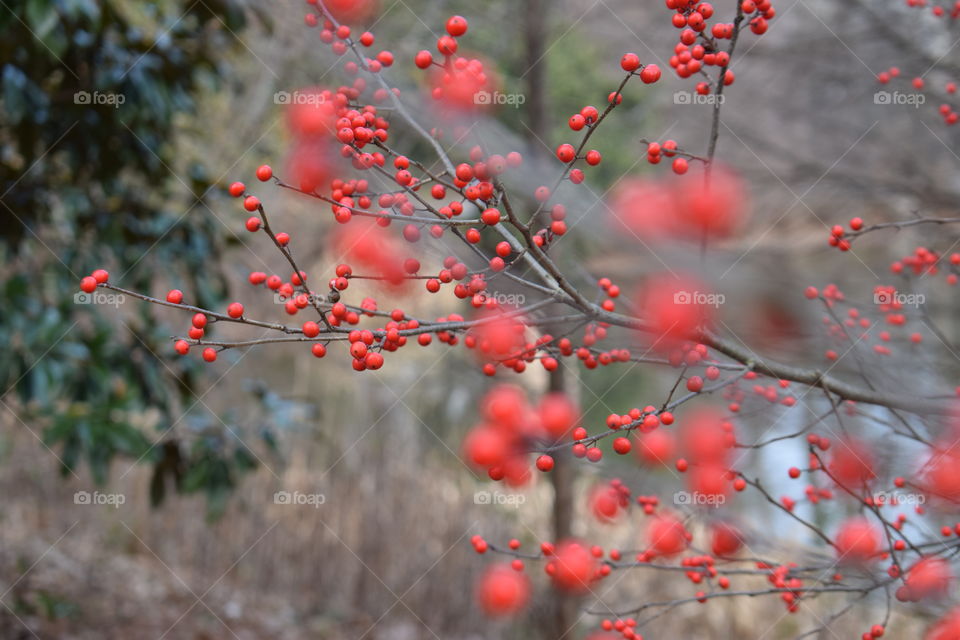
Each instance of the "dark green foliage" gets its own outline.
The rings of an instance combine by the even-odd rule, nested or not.
[[[103,481],[115,455],[161,463],[167,446],[150,447],[160,435],[135,423],[148,407],[160,410],[159,431],[164,433],[192,403],[198,372],[195,364],[168,361],[170,328],[157,325],[148,306],[127,301],[118,314],[112,307],[74,303],[78,280],[98,266],[110,269],[114,283],[148,292],[159,282],[180,287],[202,306],[215,306],[225,295],[225,281],[216,268],[220,233],[205,203],[223,166],[181,166],[175,143],[181,125],[179,114],[191,114],[198,89],[216,84],[224,70],[222,59],[247,19],[241,0],[172,1],[122,0],[27,0],[0,7],[0,224],[0,254],[6,269],[0,292],[0,330],[8,345],[0,359],[0,393],[8,408],[15,392],[21,424],[43,434],[44,441],[61,457],[65,472],[86,462],[97,481]],[[185,456],[188,476],[206,479],[216,488],[224,486],[223,478],[189,468],[191,464],[211,465],[212,455],[242,471],[252,466],[237,451],[220,448],[205,456]]]

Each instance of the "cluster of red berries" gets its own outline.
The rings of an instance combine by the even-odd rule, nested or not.
[[[517,373],[524,373],[527,365],[538,360],[543,368],[547,371],[555,371],[559,366],[559,361],[545,350],[541,356],[537,354],[555,340],[551,334],[543,334],[532,342],[523,342],[522,335],[518,333],[517,340],[505,355],[498,357],[493,353],[494,360],[483,364],[482,369],[483,373],[488,376],[495,376],[498,367],[511,370]],[[491,357],[490,351],[483,337],[483,332],[474,332],[467,335],[465,339],[465,345],[469,348],[477,348],[485,358]],[[568,344],[569,340],[564,339]]]
[[[959,281],[957,271],[960,266],[960,253],[952,252],[945,261],[943,255],[937,252],[918,245],[912,254],[891,263],[890,268],[893,273],[899,275],[910,275],[921,276],[938,274],[945,265],[946,267],[946,284],[953,286]]]
[[[938,108],[938,112],[946,125],[953,125],[960,121],[960,114],[949,103],[942,103]],[[894,66],[877,74],[877,79],[880,84],[884,85],[888,84],[893,80],[901,76],[900,68]],[[914,90],[919,91],[925,90],[926,82],[922,77],[916,77],[911,80],[911,85]],[[944,91],[951,96],[957,93],[957,82],[949,81],[944,84]]]
[[[200,312],[196,312],[191,319],[191,325],[188,331],[189,339],[197,341],[205,337],[207,327],[210,322],[208,316]],[[201,353],[203,359],[207,362],[212,362],[216,361],[218,353],[217,349],[213,347],[205,347]],[[186,341],[181,339],[176,341],[174,345],[175,351],[181,355],[187,355],[191,344]],[[182,294],[178,295],[180,290],[171,290],[168,294],[167,299],[169,303],[179,298],[182,299]],[[242,307],[237,317],[242,317]],[[180,304],[180,302],[174,302],[174,304]]]
[[[365,105],[361,110],[344,108],[343,112],[339,113],[334,125],[337,140],[345,146],[342,151],[343,157],[354,157],[354,149],[358,150],[375,141],[386,142],[389,138],[388,130],[390,126],[389,121],[382,117],[377,115],[377,108],[371,105]],[[383,158],[382,154],[374,159],[379,166],[383,166]],[[358,169],[370,165],[365,163]]]
[[[662,143],[656,142],[650,142],[647,146],[647,161],[651,164],[660,164],[662,157],[673,158],[678,155],[676,152],[678,148],[677,143],[673,140],[667,140]],[[678,175],[682,175],[688,172],[689,166],[687,158],[681,156],[674,159],[672,165],[673,172]]]
[[[875,624],[871,626],[869,631],[864,632],[861,636],[861,640],[871,640],[874,638],[878,638],[883,636],[885,632],[885,627],[880,624]]]
[[[545,569],[558,589],[579,592],[610,574],[613,564],[621,559],[621,551],[611,548],[606,561],[602,547],[569,540],[556,547],[548,543],[541,544],[541,556],[549,559]],[[718,574],[716,558],[728,559],[735,556],[743,544],[743,535],[729,522],[717,521],[711,525],[711,547],[714,555],[701,554],[680,558],[678,566],[685,569],[684,574],[692,584],[698,585],[707,580],[715,580],[719,589],[730,589],[730,579]],[[648,563],[659,557],[671,556],[682,552],[693,540],[693,535],[674,514],[655,514],[658,497],[641,495],[635,500],[651,518],[647,532],[649,548],[636,554],[637,563]],[[880,531],[861,516],[843,521],[834,538],[837,554],[842,562],[864,565],[877,558],[888,559],[891,554],[882,550]],[[934,556],[924,556],[910,568],[897,592],[897,600],[909,602],[945,593],[954,578],[948,562]],[[829,438],[812,433],[806,437],[810,446],[822,452],[833,451],[834,456],[830,464],[831,477],[848,482],[873,472],[864,461],[874,459],[869,450],[852,441],[833,448]],[[804,580],[795,573],[800,565],[792,562],[777,564],[757,560],[754,566],[762,572],[789,612],[796,612],[807,590]],[[602,520],[610,521],[629,504],[630,491],[621,481],[615,480],[593,493],[592,504],[595,515]],[[628,638],[640,637],[632,631],[637,625],[628,618],[601,621],[601,629],[606,632],[618,631]],[[833,497],[833,491],[807,486],[806,494],[812,502]],[[875,623],[862,637],[875,638],[885,635],[885,626]],[[908,516],[901,513],[890,525],[894,531],[901,531]],[[483,554],[489,546],[478,535],[472,540],[475,550]],[[891,551],[902,552],[907,550],[906,542],[898,537],[891,546]],[[894,579],[900,576],[899,565],[892,561],[886,572]],[[691,600],[705,603],[711,596],[704,591],[697,591]],[[793,510],[796,502],[785,496],[780,502],[786,510]],[[861,498],[867,506],[890,504],[874,500],[869,495]],[[819,459],[811,453],[811,472],[820,469]],[[787,474],[792,478],[800,478],[801,470],[792,467]],[[945,525],[941,531],[946,538],[954,534],[954,529]],[[901,488],[907,484],[902,477],[894,478],[894,486]],[[832,578],[833,583],[841,584],[844,576],[836,572]],[[519,542],[511,541],[510,550],[519,549]],[[619,422],[614,414],[608,421],[611,425]],[[953,623],[949,614],[940,624]],[[955,531],[960,536],[960,522]]]
[[[867,345],[871,339],[870,329],[875,323],[870,314],[863,314],[857,307],[850,307],[843,318],[837,318],[833,313],[824,315],[823,321],[828,337],[839,342],[849,342],[854,339]],[[911,303],[918,303],[922,299],[901,295],[894,285],[876,285],[872,291],[874,307],[883,317],[885,323],[893,327],[903,327],[907,325],[909,318],[904,312],[906,306]],[[829,284],[823,289],[822,298],[827,307],[833,309],[839,303],[845,300],[843,292],[834,284]],[[936,267],[930,266],[938,259],[929,259],[924,249],[909,258],[911,266],[916,263],[917,274],[925,273],[928,268],[936,272]],[[875,353],[886,356],[892,354],[888,344],[895,338],[888,330],[881,330],[876,334],[880,342],[872,347]],[[915,331],[903,336],[913,344],[919,344],[924,340],[921,333]],[[821,293],[814,286],[808,286],[804,293],[807,298],[813,300],[821,297]],[[826,359],[833,361],[838,359],[838,352],[833,349],[828,349],[825,354]],[[894,272],[901,273],[904,267],[902,263],[895,263]],[[960,264],[960,255],[957,255],[957,264]],[[956,277],[952,282],[948,275],[948,282],[955,283]]]
[[[660,504],[658,496],[654,495],[640,495],[636,497],[636,501],[645,515],[650,515],[654,514],[656,509]]]
[[[550,558],[544,566],[544,571],[551,579],[553,585],[558,590],[575,593],[584,593],[589,591],[594,583],[603,579],[611,573],[611,568],[609,564],[599,562],[605,556],[602,547],[595,545],[589,545],[578,540],[568,540],[558,544]]]
[[[105,270],[101,269],[97,269],[88,276],[81,279],[80,286],[81,291],[88,294],[92,294],[97,288],[101,284],[107,283],[109,279],[109,273]]]
[[[636,631],[637,621],[633,618],[629,617],[615,620],[605,619],[600,622],[600,629],[604,632],[617,632],[626,640],[643,640],[643,636]]]
[[[831,229],[831,233],[827,243],[831,246],[837,248],[841,251],[848,251],[851,247],[851,241],[844,227],[840,225],[834,225]],[[850,220],[849,225],[852,232],[859,232],[863,230],[864,226],[863,220],[859,217],[855,217]]]
[[[420,69],[430,71],[431,94],[434,99],[454,108],[465,109],[485,108],[493,104],[490,98],[490,91],[495,90],[495,81],[480,58],[468,58],[457,54],[459,47],[458,38],[466,34],[468,29],[468,21],[461,16],[455,15],[448,19],[445,26],[447,33],[438,38],[436,44],[437,51],[443,58],[442,62],[435,60],[433,54],[428,50],[419,50],[414,59],[414,64]]]
[[[898,78],[901,74],[899,67],[893,66],[888,69],[877,74],[877,79],[880,84],[888,84],[893,79]],[[915,79],[920,81],[920,87],[915,88],[922,88],[923,84],[923,80],[919,78]]]
[[[594,488],[590,500],[591,509],[598,521],[609,523],[613,522],[629,507],[631,500],[631,491],[620,479],[615,478],[606,483]]]
[[[603,456],[603,452],[595,441],[588,440],[588,431],[583,427],[576,427],[571,434],[574,443],[571,450],[574,457],[588,460],[590,462],[599,462]]]
[[[578,155],[577,147],[569,143],[561,143],[556,150],[556,156],[564,164],[571,165],[582,158],[588,165],[593,166],[599,165],[603,157],[598,150],[590,150],[582,155]],[[591,105],[586,105],[577,113],[568,118],[568,125],[572,131],[580,131],[586,128],[589,132],[599,121],[601,116],[597,108]],[[584,172],[578,168],[569,168],[569,180],[576,185],[584,181]],[[616,93],[616,101],[618,105],[621,97]]]
[[[497,306],[496,298],[488,298],[483,296],[483,292],[487,290],[488,284],[484,273],[478,272],[471,273],[466,265],[453,256],[447,256],[443,262],[443,268],[437,273],[436,277],[427,279],[425,283],[426,290],[430,293],[438,293],[441,289],[441,285],[456,282],[451,293],[458,299],[470,299],[474,307],[486,306],[491,309]]]
[[[724,70],[721,82],[725,86],[733,84],[736,78],[730,66],[730,54],[720,49],[720,41],[733,38],[740,20],[735,23],[708,22],[714,17],[714,8],[710,3],[693,0],[666,0],[666,8],[674,12],[672,22],[677,29],[681,29],[680,37],[669,60],[669,64],[680,78],[688,78],[704,72],[704,67],[717,67]],[[776,15],[770,0],[743,0],[739,10],[748,21],[752,32],[760,36],[768,30],[768,22]],[[674,141],[668,141],[661,145],[655,142],[648,145],[648,161],[652,164],[659,164],[662,154],[669,158],[677,155],[670,152],[678,148]],[[634,74],[641,67],[639,57],[629,52],[622,57],[621,68]],[[639,72],[645,82],[659,80],[660,70],[653,65],[649,65]],[[687,173],[689,166],[688,158],[680,156],[672,161],[672,170],[679,175]],[[562,145],[556,152],[562,161],[568,162],[575,157],[571,145]],[[711,94],[713,87],[709,81],[700,81],[695,88],[697,94],[705,96]],[[619,95],[611,94],[611,102],[615,96],[619,101]],[[644,73],[648,73],[650,77],[645,79]],[[571,128],[575,125],[572,117]],[[577,123],[583,126],[578,118]]]
[[[791,614],[799,609],[799,600],[804,594],[802,579],[791,575],[792,570],[799,568],[797,564],[792,562],[784,565],[773,566],[763,562],[756,562],[756,568],[764,571],[768,571],[767,580],[773,588],[781,591],[780,597]]]
[[[685,572],[685,576],[692,584],[701,584],[705,578],[716,578],[718,574],[715,564],[715,557],[708,555],[696,555],[692,556],[683,557],[680,562],[680,566],[690,568]],[[729,581],[725,582],[729,587]],[[721,588],[728,588],[723,586],[721,584]],[[700,593],[697,598],[701,597]]]
[[[322,18],[316,13],[309,13],[304,16],[305,25],[312,28],[320,25],[321,29],[319,36],[320,41],[330,46],[331,50],[338,56],[344,55],[353,43],[352,37],[353,33],[351,28],[345,24],[335,25],[330,19]],[[384,50],[375,54],[373,58],[366,58],[364,62],[364,69],[372,73],[377,73],[386,67],[390,67],[394,62],[394,56],[390,51]],[[372,47],[375,41],[374,35],[367,31],[360,34],[356,41],[364,47]],[[349,75],[356,75],[359,71],[359,65],[355,62],[349,61],[344,64],[344,71]]]
[[[893,273],[900,275],[912,274],[917,276],[926,275],[935,275],[939,273],[942,256],[938,252],[930,250],[922,246],[915,247],[914,253],[892,263],[890,268]],[[951,265],[960,264],[960,254],[954,253],[948,258]]]
[[[661,72],[658,66],[654,64],[643,65],[638,55],[634,53],[627,53],[622,56],[620,63],[621,68],[629,73],[628,79],[633,76],[638,76],[644,84],[651,84],[657,82],[661,76]],[[557,148],[555,152],[558,159],[565,164],[572,165],[578,160],[583,159],[589,166],[596,166],[603,160],[600,152],[596,150],[588,150],[582,155],[578,155],[578,149],[570,143],[562,143]],[[587,129],[587,137],[603,117],[597,108],[591,105],[586,105],[577,113],[569,117],[568,125],[572,131],[578,132]],[[584,179],[583,170],[570,166],[568,179],[575,184],[580,184]],[[612,106],[619,105],[622,101],[622,95],[618,90],[608,94],[608,101]]]
[[[929,6],[933,15],[938,18],[947,17],[954,19],[960,18],[960,0],[956,0],[952,6],[928,3],[928,0],[905,0],[906,6],[913,8],[923,9]]]
[[[644,84],[651,84],[657,82],[661,76],[661,72],[659,68],[656,64],[649,64],[643,65],[638,55],[634,53],[627,53],[622,56],[620,63],[621,68],[632,75],[638,75]],[[571,117],[571,127],[578,131],[585,123],[581,122],[579,128],[574,127],[573,119],[577,116]]]
[[[680,78],[688,78],[700,72],[704,66],[729,67],[730,55],[720,49],[718,41],[733,38],[737,24],[716,22],[710,25],[708,21],[714,17],[714,8],[710,3],[691,0],[666,0],[667,9],[674,11],[672,22],[675,28],[682,30],[679,41],[669,62]],[[765,33],[768,27],[768,21],[775,16],[775,11],[769,0],[744,0],[741,4],[741,12],[747,17],[752,32],[758,35]],[[734,82],[733,71],[726,69],[722,82],[728,86]]]
[[[779,380],[774,383],[765,385],[759,384],[753,384],[751,389],[754,395],[771,403],[779,403],[790,408],[796,404],[796,399],[793,395],[787,394],[781,395],[783,391],[788,389],[790,384],[788,380]],[[745,393],[738,384],[727,387],[724,391],[724,398],[729,402],[728,410],[733,413],[738,412],[745,397]],[[743,379],[749,381],[758,379],[756,372],[749,371],[744,374]]]

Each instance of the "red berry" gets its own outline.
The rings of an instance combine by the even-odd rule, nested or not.
[[[357,359],[362,359],[367,355],[368,349],[367,345],[363,342],[360,341],[352,343],[350,347],[350,352],[353,357]]]
[[[553,469],[554,465],[554,459],[549,455],[544,454],[538,457],[536,461],[536,465],[539,470],[543,472],[548,472]]]
[[[649,64],[641,71],[640,76],[641,80],[646,84],[651,84],[657,82],[661,76],[661,72],[658,66],[654,64]]]
[[[166,297],[167,302],[178,304],[182,303],[183,297],[183,292],[177,289],[174,289],[169,291]]]
[[[457,52],[458,46],[456,39],[450,36],[441,36],[437,42],[437,48],[439,52],[445,56],[451,56]]]
[[[468,23],[466,19],[458,15],[454,15],[447,20],[446,27],[447,33],[454,37],[458,37],[464,35],[468,29]]]
[[[203,359],[208,362],[214,362],[217,358],[217,350],[211,347],[208,347],[203,350],[202,355]]]
[[[256,175],[259,180],[264,182],[269,180],[272,176],[272,168],[268,165],[261,165],[256,171]]]
[[[483,612],[491,617],[503,617],[517,614],[525,608],[530,598],[530,581],[526,575],[517,571],[509,565],[493,565],[487,569],[481,577],[477,585],[477,599]],[[475,549],[479,554],[486,550],[487,546],[486,541],[480,540],[475,543]]]
[[[635,71],[640,65],[640,58],[634,53],[628,53],[623,55],[620,62],[621,67],[624,71],[631,72]]]
[[[384,359],[381,353],[375,352],[368,352],[365,357],[364,361],[367,369],[372,370],[376,370],[381,368],[384,362]]]
[[[484,224],[491,226],[498,224],[500,220],[501,215],[498,209],[493,208],[489,208],[484,211],[481,216],[481,219]]]
[[[417,67],[421,69],[425,69],[431,65],[433,61],[432,54],[426,50],[422,50],[417,53],[414,60]]]
[[[82,279],[80,283],[80,288],[82,292],[88,293],[92,293],[96,290],[97,286],[97,282],[95,278],[91,276],[87,276]]]

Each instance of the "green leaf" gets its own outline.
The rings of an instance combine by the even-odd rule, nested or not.
[[[58,20],[58,16],[55,5],[48,0],[28,0],[25,9],[26,22],[33,33],[39,40],[43,41],[52,30],[56,27]]]

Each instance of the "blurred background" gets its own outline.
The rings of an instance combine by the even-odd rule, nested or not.
[[[217,309],[239,298],[254,317],[282,317],[272,299],[243,291],[248,271],[286,272],[281,255],[243,230],[243,212],[224,190],[234,179],[251,183],[260,163],[282,167],[288,140],[277,92],[343,81],[336,58],[303,23],[303,4],[243,1],[25,0],[0,4],[0,165],[0,329],[7,343],[0,359],[0,638],[483,638],[582,637],[598,618],[565,613],[564,624],[536,566],[534,603],[519,620],[489,621],[473,605],[473,582],[485,563],[468,545],[474,533],[500,543],[515,536],[529,549],[561,532],[582,535],[597,531],[582,497],[599,477],[621,477],[640,493],[667,490],[674,474],[639,466],[632,456],[583,469],[567,480],[564,504],[575,513],[557,513],[554,486],[540,479],[504,504],[486,504],[482,493],[501,490],[461,462],[460,442],[476,417],[476,401],[491,384],[464,351],[440,345],[405,353],[374,374],[354,375],[343,353],[319,362],[300,349],[284,347],[225,352],[215,366],[173,355],[169,338],[184,329],[181,315],[128,299],[112,307],[75,300],[79,278],[102,266],[119,286],[158,295],[175,286],[200,306]],[[850,257],[826,246],[830,226],[859,215],[871,221],[954,214],[960,185],[957,133],[936,113],[947,81],[959,79],[955,22],[894,2],[783,0],[767,34],[742,36],[723,112],[717,156],[748,178],[753,214],[749,224],[708,258],[722,276],[729,326],[753,346],[780,357],[814,361],[808,346],[820,317],[802,301],[802,287],[836,281],[865,298],[888,278],[888,264],[913,250],[922,231],[907,230],[858,244]],[[526,167],[509,179],[528,192],[557,174],[552,149],[573,139],[565,121],[586,104],[602,105],[621,78],[619,56],[630,50],[665,70],[660,84],[628,88],[624,104],[591,140],[605,160],[567,200],[572,234],[564,240],[563,260],[579,269],[583,283],[601,274],[623,282],[689,260],[689,247],[654,247],[617,238],[607,202],[623,178],[670,171],[646,164],[644,139],[675,140],[694,153],[705,154],[711,106],[689,103],[693,82],[674,77],[666,63],[678,36],[661,2],[545,0],[384,0],[367,26],[397,58],[389,77],[429,126],[429,101],[412,57],[432,46],[448,16],[459,12],[471,21],[462,45],[494,65],[505,92],[525,96],[522,105],[503,105],[477,126],[494,151],[522,151]],[[652,623],[648,637],[791,637],[820,622],[816,612],[771,618],[762,599],[701,608]],[[569,367],[565,384],[580,400],[588,428],[600,428],[606,415],[661,399],[673,380],[640,366],[579,372]],[[280,226],[297,232],[298,257],[308,273],[326,274],[336,259],[325,240],[335,224],[325,209],[265,185],[257,191]],[[602,593],[612,606],[683,596],[689,586],[627,571]],[[903,70],[898,89],[909,93],[908,77],[924,76],[926,101],[918,106],[878,101],[876,75],[894,65]],[[745,417],[745,430],[794,429],[828,406],[812,400],[786,419],[776,407]],[[782,469],[805,458],[802,447],[791,445],[749,465]],[[603,528],[609,544],[636,550],[636,521]],[[427,146],[395,122],[394,146],[428,158]],[[446,298],[428,305],[411,298],[404,308],[435,316],[459,310]],[[324,496],[322,505],[277,505],[277,491]],[[896,375],[931,375],[944,363],[910,359]],[[534,398],[551,384],[543,374],[514,379]],[[927,612],[897,620],[902,637],[912,637]],[[857,618],[833,625],[837,636],[860,632]],[[805,544],[803,534],[774,519],[796,546]],[[955,239],[945,232],[931,242],[949,252]],[[113,504],[84,504],[97,491]],[[716,11],[732,15],[734,5],[717,2]],[[823,599],[820,617],[838,604]]]

